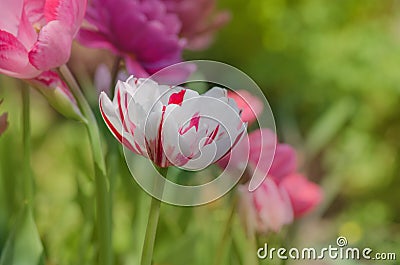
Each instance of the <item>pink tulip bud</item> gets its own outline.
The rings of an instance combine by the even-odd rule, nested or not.
[[[288,195],[285,189],[283,189],[277,185],[275,181],[268,177],[255,191],[249,192],[246,186],[242,185],[239,189],[241,200],[246,200],[239,205],[244,206],[246,209],[239,210],[249,216],[241,217],[247,221],[246,225],[250,233],[253,228],[260,233],[265,233],[269,231],[278,232],[285,225],[290,224],[293,220],[293,209]]]
[[[75,99],[64,82],[58,75],[56,72],[51,71],[47,71],[42,73],[38,76],[34,78],[26,81],[44,95],[48,101],[55,109],[66,117],[71,118],[82,121],[85,120],[78,107]]]

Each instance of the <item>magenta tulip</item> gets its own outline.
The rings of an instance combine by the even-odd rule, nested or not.
[[[167,11],[166,7],[162,1],[156,0],[148,0],[144,1],[132,0],[93,0],[89,6],[86,18],[90,25],[81,29],[77,39],[84,45],[94,48],[101,48],[109,50],[115,54],[124,58],[128,72],[138,77],[147,77],[163,68],[181,61],[181,54],[185,41],[178,36],[181,27],[181,23],[176,15]],[[172,75],[181,76],[182,72],[189,71],[184,68],[180,71],[168,74]]]
[[[223,26],[230,20],[230,13],[226,11],[216,12],[215,10],[216,0],[197,0],[193,1],[181,0],[163,0],[167,7],[167,10],[177,15],[183,25],[180,31],[180,36],[184,37],[188,42],[185,48],[196,50],[207,48],[212,41],[214,33]]]

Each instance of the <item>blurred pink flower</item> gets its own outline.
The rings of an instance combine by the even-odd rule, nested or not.
[[[261,113],[264,107],[264,106],[261,100],[245,90],[240,90],[236,91],[229,91],[228,95],[229,97],[234,99],[236,102],[238,106],[242,111],[241,117],[244,122],[248,122],[250,124],[254,122]]]
[[[246,124],[241,121],[238,109],[234,101],[228,98],[226,90],[218,87],[213,88],[201,96],[195,91],[181,87],[172,87],[159,84],[149,79],[138,79],[131,76],[126,82],[118,81],[112,102],[103,91],[100,96],[99,102],[101,114],[105,122],[115,137],[131,151],[148,158],[160,167],[177,166],[184,166],[189,169],[200,169],[218,160],[228,152],[239,140],[246,129]]]
[[[266,177],[263,183],[253,192],[249,192],[247,185],[241,185],[239,190],[241,198],[247,200],[245,203],[249,209],[246,214],[255,215],[252,217],[244,217],[247,228],[252,227],[259,232],[264,233],[269,230],[277,232],[284,225],[289,223],[293,220],[293,216],[297,218],[311,211],[321,202],[323,194],[321,189],[318,185],[307,180],[304,176],[297,173],[297,162],[295,150],[290,145],[277,143],[275,152],[271,167],[264,162],[273,150],[276,139],[276,135],[268,129],[259,129],[249,134],[248,143],[243,139],[232,151],[229,156],[223,158],[218,164],[224,169],[231,157],[231,163],[237,163],[237,168],[247,167],[251,174],[265,174]],[[242,156],[249,152],[248,165],[243,165],[240,161],[241,156],[243,161],[247,160]],[[288,205],[291,207],[289,212]]]
[[[7,128],[8,127],[7,116],[8,116],[7,113],[4,113],[0,115],[0,136],[2,135]],[[0,100],[0,105],[2,104],[3,100]]]
[[[280,185],[288,192],[292,205],[294,212],[295,217],[300,217],[314,209],[321,201],[323,196],[321,188],[316,184],[306,179],[303,175],[297,174],[291,174],[283,179]]]
[[[215,11],[216,0],[197,0],[193,1],[181,0],[163,0],[167,7],[167,10],[177,15],[182,23],[182,27],[180,31],[180,36],[184,37],[188,41],[186,48],[194,50],[203,49],[208,47],[212,40],[214,33],[223,26],[230,20],[230,13],[226,11],[218,12]]]
[[[27,82],[43,94],[49,103],[59,112],[68,118],[72,118],[78,120],[84,120],[83,116],[78,108],[77,103],[74,97],[65,83],[59,76],[56,72],[52,71],[45,71],[38,76],[32,79],[27,80]]]
[[[2,8],[0,10],[0,72],[7,75],[18,78],[27,79],[33,78],[37,76],[42,72],[59,66],[67,62],[70,56],[72,41],[78,30],[83,19],[86,7],[86,0],[0,0]]]
[[[271,161],[271,159],[274,155],[274,151],[276,143],[276,136],[271,130],[267,129],[259,129],[252,132],[248,135],[248,141],[245,136],[241,140],[228,154],[219,161],[218,160],[218,165],[222,168],[226,168],[229,161],[231,164],[230,169],[236,168],[239,170],[243,170],[247,167],[253,171],[268,172],[270,164],[266,163],[266,161]],[[243,109],[238,103],[238,108],[242,110],[242,117],[243,115]],[[228,97],[232,98],[231,96]],[[244,156],[249,155],[246,157]]]
[[[147,77],[163,68],[181,61],[182,59],[181,54],[185,41],[178,36],[181,27],[181,23],[176,15],[167,11],[165,4],[159,0],[147,0],[143,1],[135,0],[93,0],[88,7],[86,18],[90,25],[81,29],[78,35],[78,39],[83,45],[94,48],[100,48],[107,49],[115,54],[124,58],[128,72],[138,77]],[[181,68],[180,71],[169,72],[168,75],[173,75],[182,78],[182,72],[189,74],[191,69]]]
[[[255,191],[249,192],[246,185],[241,185],[239,188],[239,193],[240,199],[239,210],[242,214],[242,219],[245,218],[244,222],[249,232],[256,231],[260,233],[265,233],[271,230],[274,232],[279,232],[284,225],[290,224],[293,220],[293,209],[288,195],[285,189],[277,185],[273,179],[267,178]]]

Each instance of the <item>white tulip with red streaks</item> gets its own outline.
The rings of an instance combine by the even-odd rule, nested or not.
[[[234,100],[227,97],[227,90],[215,86],[201,96],[195,91],[181,87],[172,87],[158,84],[150,79],[138,79],[131,76],[126,82],[118,81],[112,102],[103,91],[100,96],[100,108],[102,116],[108,127],[116,138],[124,145],[132,151],[150,159],[159,167],[178,166],[193,170],[201,169],[219,160],[237,143],[246,131],[247,124],[242,122],[239,110]]]

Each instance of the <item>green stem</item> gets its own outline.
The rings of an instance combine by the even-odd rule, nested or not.
[[[233,239],[231,237],[231,230],[236,210],[237,203],[237,199],[236,196],[233,200],[231,210],[224,227],[225,228],[220,241],[217,248],[216,256],[214,264],[217,265],[222,264],[222,260],[225,253],[225,249],[227,245],[227,244],[231,242],[227,240]]]
[[[96,198],[97,222],[97,234],[99,242],[98,250],[99,256],[99,264],[104,265],[108,265],[112,264],[112,242],[111,219],[111,204],[109,198],[109,184],[106,175],[106,169],[104,157],[102,149],[99,131],[96,119],[91,109],[89,104],[81,91],[78,83],[75,78],[66,65],[64,65],[59,68],[59,72],[66,82],[75,98],[82,113],[88,121],[85,123],[88,133],[94,162],[95,174]]]
[[[151,197],[151,203],[150,210],[148,220],[143,247],[141,261],[140,265],[151,265],[152,263],[153,253],[158,223],[160,210],[161,201],[154,197]],[[164,189],[165,181],[155,177],[155,182],[153,188],[155,194],[160,194],[160,191]],[[165,178],[167,177],[168,168],[162,168],[155,166],[158,172]]]
[[[110,94],[111,96],[114,95],[115,85],[118,74],[120,68],[120,64],[122,59],[120,56],[117,56],[115,59],[111,72],[110,88]]]
[[[256,252],[257,254],[257,245],[258,245],[256,232],[254,231],[252,231],[249,235],[248,241],[249,245],[249,250],[246,256],[246,260],[245,264],[254,265],[258,265],[260,261],[257,257]]]
[[[22,103],[23,109],[22,113],[23,137],[23,145],[24,175],[25,175],[24,182],[24,199],[26,204],[31,205],[32,201],[33,193],[33,182],[31,172],[31,153],[30,130],[30,91],[29,87],[22,87]]]

